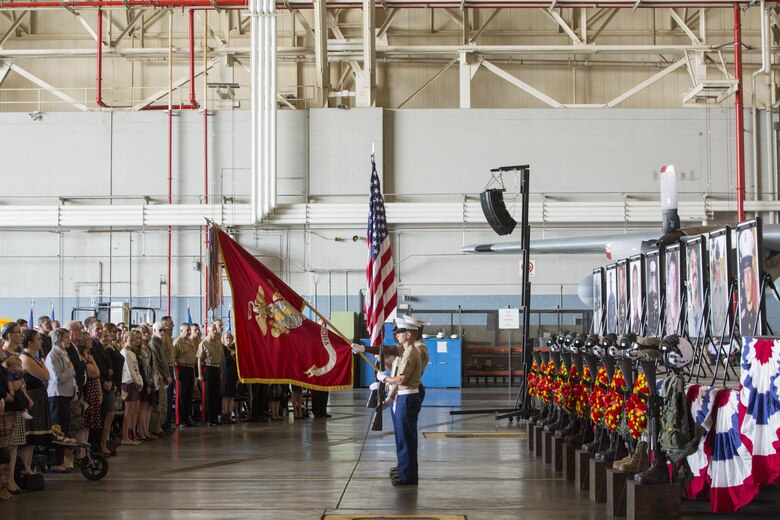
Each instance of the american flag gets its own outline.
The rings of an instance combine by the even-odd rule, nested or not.
[[[372,346],[380,345],[382,341],[383,324],[389,315],[395,310],[397,303],[397,293],[391,248],[386,219],[384,200],[382,196],[380,182],[373,156],[370,191],[370,205],[367,232],[368,248],[368,261],[366,273],[368,287],[365,307],[367,327],[370,337]]]

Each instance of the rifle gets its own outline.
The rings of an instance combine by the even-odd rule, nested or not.
[[[372,431],[382,431],[383,427],[383,409],[385,398],[385,383],[377,379],[378,383],[377,396],[377,401],[375,406],[375,410],[373,422],[371,428]],[[375,374],[375,378],[378,375],[379,371],[385,369],[384,343],[380,344],[379,359],[379,365],[378,370]]]

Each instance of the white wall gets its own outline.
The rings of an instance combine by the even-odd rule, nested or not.
[[[367,200],[370,145],[374,141],[388,201],[456,200],[481,193],[489,179],[489,168],[507,164],[530,164],[532,192],[574,197],[629,192],[655,197],[658,167],[672,162],[686,176],[680,180],[680,192],[692,196],[733,191],[733,112],[721,109],[619,110],[327,110],[279,112],[279,152],[280,202]],[[58,197],[114,197],[116,204],[126,203],[123,197],[148,195],[162,202],[167,192],[167,121],[165,113],[48,113],[37,123],[23,113],[0,114],[0,179],[7,188],[0,193],[0,204],[59,204]],[[100,294],[122,300],[133,294],[138,304],[157,306],[167,287],[159,282],[166,271],[167,233],[163,230],[146,229],[103,231],[55,229],[39,232],[0,230],[0,317],[28,316],[31,297],[36,299],[36,314],[47,312],[52,300],[60,314]],[[464,227],[425,224],[391,226],[400,289],[418,300],[415,305],[444,308],[496,308],[519,294],[519,267],[517,257],[460,255],[461,245],[499,239],[487,225]],[[300,292],[327,308],[357,310],[357,293],[364,285],[365,241],[351,241],[351,236],[364,237],[364,226],[345,225],[311,228],[262,227],[239,230],[239,240]],[[249,124],[246,112],[217,111],[209,120],[209,181],[211,194],[249,200]],[[203,190],[203,124],[200,112],[184,112],[174,118],[174,202],[197,202]],[[538,257],[534,289],[538,305],[547,306],[576,304],[576,285],[596,266],[607,262],[601,255]],[[202,280],[192,264],[202,256],[202,237],[199,229],[174,229],[172,287],[175,314],[180,316],[189,300],[196,315]],[[534,238],[624,230],[579,226],[533,229]],[[103,285],[98,287],[100,262],[103,266]],[[78,201],[107,203],[104,198]]]

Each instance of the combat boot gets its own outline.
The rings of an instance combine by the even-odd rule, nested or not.
[[[651,485],[656,484],[669,484],[671,481],[665,455],[660,450],[656,450],[656,458],[651,466],[644,471],[635,475],[634,480],[641,484]]]
[[[629,458],[623,459],[620,464],[616,462],[614,467],[616,469],[630,473],[641,473],[649,468],[649,459],[647,442],[643,441],[639,441],[636,448]]]
[[[575,419],[570,418],[569,423],[567,426],[555,432],[555,437],[564,438],[570,435],[577,434],[581,434],[581,426],[579,421]]]
[[[556,421],[546,425],[544,428],[544,432],[554,432],[565,427],[567,423],[568,418],[568,414],[561,411]]]
[[[537,424],[540,427],[545,427],[550,424],[557,422],[560,418],[560,408],[555,407],[548,415],[545,419],[538,421]]]
[[[577,433],[572,434],[564,438],[564,442],[577,445],[582,445],[590,443],[594,440],[594,433],[592,425],[583,423],[581,431]]]
[[[602,461],[602,460],[608,463],[627,457],[629,454],[624,442],[618,437],[616,441],[610,444],[609,448],[596,454],[596,460]]]
[[[591,442],[582,445],[582,451],[594,453],[601,451],[606,448],[609,444],[609,440],[608,435],[605,428],[599,426],[594,438]]]

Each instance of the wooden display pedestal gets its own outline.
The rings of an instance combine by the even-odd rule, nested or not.
[[[574,454],[575,472],[575,484],[579,490],[588,490],[590,486],[589,471],[589,463],[593,454],[589,452],[582,451],[581,449],[576,449]]]
[[[534,444],[535,438],[534,425],[531,421],[526,422],[527,439],[528,451],[534,451]]]
[[[627,487],[627,520],[672,520],[681,518],[681,501],[680,486],[676,484],[669,484],[643,485],[629,479]]]
[[[606,505],[607,515],[611,517],[618,516],[626,516],[626,485],[629,474],[623,471],[620,471],[609,467],[606,471]]]
[[[534,451],[536,456],[542,456],[542,441],[543,427],[536,425],[534,427]]]
[[[606,501],[606,462],[593,458],[589,460],[589,496],[590,500],[596,503],[602,503]]]
[[[547,431],[542,431],[542,450],[543,462],[550,463],[552,459],[552,448],[553,432]]]
[[[568,481],[572,481],[575,480],[576,473],[575,466],[575,445],[568,443],[562,443],[562,468],[564,479]]]
[[[554,472],[559,472],[563,470],[563,447],[564,445],[562,437],[557,437],[553,435],[552,440],[552,448],[551,459]]]

